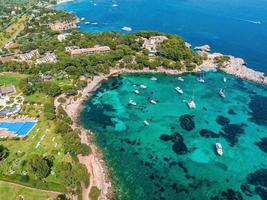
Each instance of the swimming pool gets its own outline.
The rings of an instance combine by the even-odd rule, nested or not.
[[[6,130],[15,134],[18,134],[20,136],[24,136],[28,135],[28,134],[36,124],[36,122],[0,122],[0,129],[6,129]]]

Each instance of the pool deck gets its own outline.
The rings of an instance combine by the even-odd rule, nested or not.
[[[0,118],[0,123],[14,123],[18,122],[20,123],[31,122],[35,123],[28,131],[26,134],[23,134],[21,135],[8,130],[7,128],[1,128],[0,126],[0,139],[15,138],[22,138],[27,137],[30,132],[34,129],[38,121],[37,119],[29,118],[25,117],[21,118],[22,117],[14,119],[4,118]]]

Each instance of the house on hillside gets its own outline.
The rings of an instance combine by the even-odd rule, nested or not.
[[[49,63],[56,63],[57,61],[57,59],[55,53],[47,53],[46,56],[43,57],[36,60],[36,64]]]
[[[20,54],[19,57],[20,59],[24,61],[30,60],[34,57],[32,56],[38,55],[39,55],[39,54],[38,50],[33,50],[29,52],[24,54]]]
[[[0,89],[0,96],[5,96],[14,94],[16,91],[15,87],[13,85],[9,85],[7,86],[1,86]]]
[[[77,24],[78,21],[76,19],[75,21],[67,22],[57,22],[49,24],[49,28],[50,26],[51,30],[56,31],[62,31],[72,29],[74,29],[78,27]]]
[[[109,52],[111,50],[110,47],[106,46],[95,46],[92,48],[88,48],[72,49],[70,50],[70,54],[73,55],[88,54],[86,55],[90,54],[101,53]]]
[[[59,34],[57,37],[57,39],[61,42],[65,40],[68,35],[72,35],[69,33],[65,33],[63,34]]]
[[[154,36],[147,39],[148,38],[143,38],[144,42],[143,44],[143,48],[145,48],[149,51],[149,55],[152,56],[156,54],[157,52],[157,46],[164,41],[168,39],[166,36]]]

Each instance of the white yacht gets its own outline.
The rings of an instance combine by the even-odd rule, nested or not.
[[[227,80],[225,76],[223,79],[224,84],[226,81],[227,83]]]
[[[195,109],[196,107],[196,105],[193,99],[189,101],[188,100],[187,104],[190,109]]]
[[[145,126],[149,126],[149,122],[146,120],[144,120],[144,124]]]
[[[155,81],[158,79],[155,77],[151,77],[150,80]]]
[[[135,95],[136,94],[139,94],[139,90],[134,90]]]
[[[84,21],[86,19],[83,17],[82,16],[81,21]]]
[[[219,95],[223,98],[225,98],[225,94],[222,88],[219,92]]]
[[[131,99],[130,99],[128,103],[129,103],[129,105],[137,106],[135,105],[137,105],[135,101]]]
[[[182,82],[184,82],[184,79],[181,77],[179,77],[176,79]]]
[[[155,100],[151,99],[150,102],[152,104],[157,104],[157,102]]]
[[[216,152],[217,150],[218,155],[222,156],[223,155],[223,151],[221,143],[217,143],[215,144],[216,148]]]
[[[112,7],[117,7],[118,5],[119,4],[114,4],[116,3],[112,4]]]
[[[88,21],[86,21],[85,24],[88,25],[91,23]]]
[[[139,87],[143,89],[146,89],[148,87],[142,84],[140,84]]]
[[[205,80],[204,79],[200,77],[200,78],[197,79],[197,81],[201,83],[205,83]]]
[[[177,86],[175,89],[178,93],[183,94],[183,90],[181,88]]]
[[[125,26],[121,29],[128,32],[132,31],[132,28],[130,27]]]
[[[98,22],[92,22],[94,23],[90,23],[93,25],[98,25]]]

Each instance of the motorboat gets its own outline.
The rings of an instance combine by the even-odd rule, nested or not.
[[[98,22],[92,22],[94,23],[90,23],[93,25],[98,25]]]
[[[136,94],[139,94],[139,90],[134,90],[135,95]]]
[[[125,26],[121,29],[128,32],[132,31],[132,28],[130,27]]]
[[[183,94],[183,90],[181,88],[177,86],[175,89],[178,93]]]
[[[146,89],[148,87],[142,84],[140,84],[139,87],[143,89]]]
[[[179,77],[176,79],[182,82],[184,82],[184,79],[181,77]]]
[[[155,77],[151,77],[150,80],[155,81],[158,79]]]
[[[87,22],[84,23],[87,25],[89,25],[91,23],[87,21]]]
[[[84,21],[86,19],[83,17],[82,16],[81,21]]]
[[[205,83],[205,80],[204,79],[200,77],[200,78],[197,79],[197,81],[201,83]]]
[[[217,143],[215,144],[216,150],[218,155],[221,156],[223,155],[223,151],[221,143]]]
[[[116,3],[112,4],[112,7],[117,7],[118,5],[119,4],[114,4]]]
[[[187,102],[188,107],[191,109],[195,109],[196,108],[196,104],[195,104],[194,100],[191,100]]]
[[[225,94],[222,88],[219,92],[219,95],[223,98],[225,98]]]
[[[129,103],[129,105],[137,106],[135,105],[137,105],[135,101],[131,99],[130,99],[128,103]]]
[[[152,104],[157,104],[157,102],[155,100],[151,99],[150,102]]]
[[[226,81],[227,83],[227,80],[225,76],[223,79],[224,84]]]
[[[144,120],[144,124],[145,126],[149,126],[149,122],[146,120]]]

